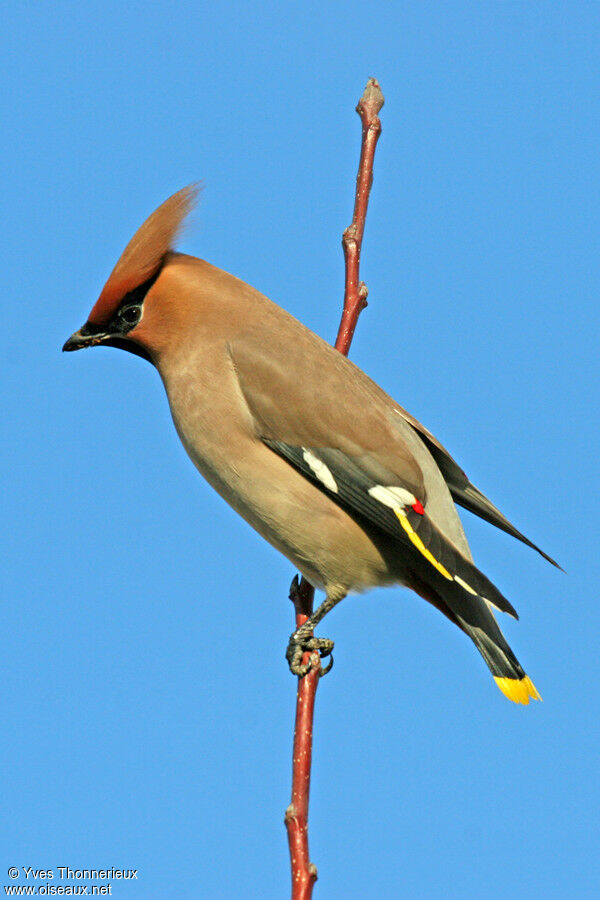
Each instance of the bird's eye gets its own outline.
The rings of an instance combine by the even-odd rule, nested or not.
[[[119,316],[128,324],[134,325],[139,319],[141,314],[141,306],[137,305],[132,305],[126,307],[119,312]]]

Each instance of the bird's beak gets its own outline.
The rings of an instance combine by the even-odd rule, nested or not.
[[[84,326],[76,332],[67,340],[62,349],[64,351],[74,351],[102,343],[111,336],[107,333],[90,333],[86,326]]]
[[[96,326],[87,323],[66,341],[62,350],[69,352],[96,345],[101,345],[119,348],[141,357],[153,363],[151,355],[144,347],[122,335],[112,333],[108,331],[103,331]]]

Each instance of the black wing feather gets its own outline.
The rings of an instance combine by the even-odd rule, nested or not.
[[[330,448],[308,448],[291,445],[284,442],[263,438],[265,444],[289,462],[307,478],[342,506],[364,517],[372,524],[399,541],[412,554],[419,554],[400,522],[395,511],[370,495],[369,490],[381,484],[368,473],[368,465],[361,464],[362,460],[351,457],[339,450]],[[514,608],[489,579],[458,551],[444,536],[426,514],[421,515],[410,507],[403,508],[410,525],[428,551],[449,573],[452,577],[457,576],[471,588],[474,595],[490,602],[499,609],[518,619]],[[327,487],[308,462],[305,455],[307,451],[326,466],[335,482],[336,491]],[[385,487],[398,486],[391,480]],[[460,594],[468,593],[466,588],[461,587]],[[457,582],[453,580],[453,586],[457,586]]]

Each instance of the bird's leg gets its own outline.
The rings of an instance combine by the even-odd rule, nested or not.
[[[339,595],[327,596],[317,609],[290,637],[286,653],[286,657],[291,672],[300,677],[304,676],[314,666],[310,658],[307,663],[301,663],[304,652],[318,653],[321,659],[330,656],[331,658],[327,666],[322,670],[321,675],[329,672],[333,664],[333,659],[331,655],[334,645],[333,640],[322,638],[315,638],[313,634],[314,628],[324,617],[345,595]]]

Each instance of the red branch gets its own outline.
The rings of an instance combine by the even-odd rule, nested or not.
[[[373,161],[377,142],[381,132],[381,124],[378,114],[385,102],[376,78],[370,78],[356,108],[362,123],[362,139],[352,223],[344,232],[342,241],[345,261],[345,288],[344,305],[335,348],[347,356],[360,313],[367,305],[367,287],[359,278],[360,256],[369,196],[373,178]],[[316,866],[310,862],[308,843],[308,814],[312,753],[313,720],[316,691],[321,672],[319,655],[313,652],[313,666],[307,674],[298,680],[293,756],[292,796],[285,817],[291,861],[292,883],[292,900],[310,900],[317,875]],[[303,577],[299,583],[296,577],[291,585],[290,598],[294,604],[296,629],[305,623],[313,611],[314,589]],[[309,653],[303,656],[303,664],[308,661]]]
[[[378,114],[385,102],[378,83],[375,78],[370,78],[356,109],[361,118],[362,126],[362,137],[361,152],[356,185],[355,203],[352,223],[344,232],[342,241],[345,261],[345,293],[344,306],[335,346],[344,356],[348,353],[360,312],[366,307],[368,290],[364,282],[359,281],[360,256],[366,216],[370,192],[373,181],[373,165],[375,150],[381,131],[381,124]]]

